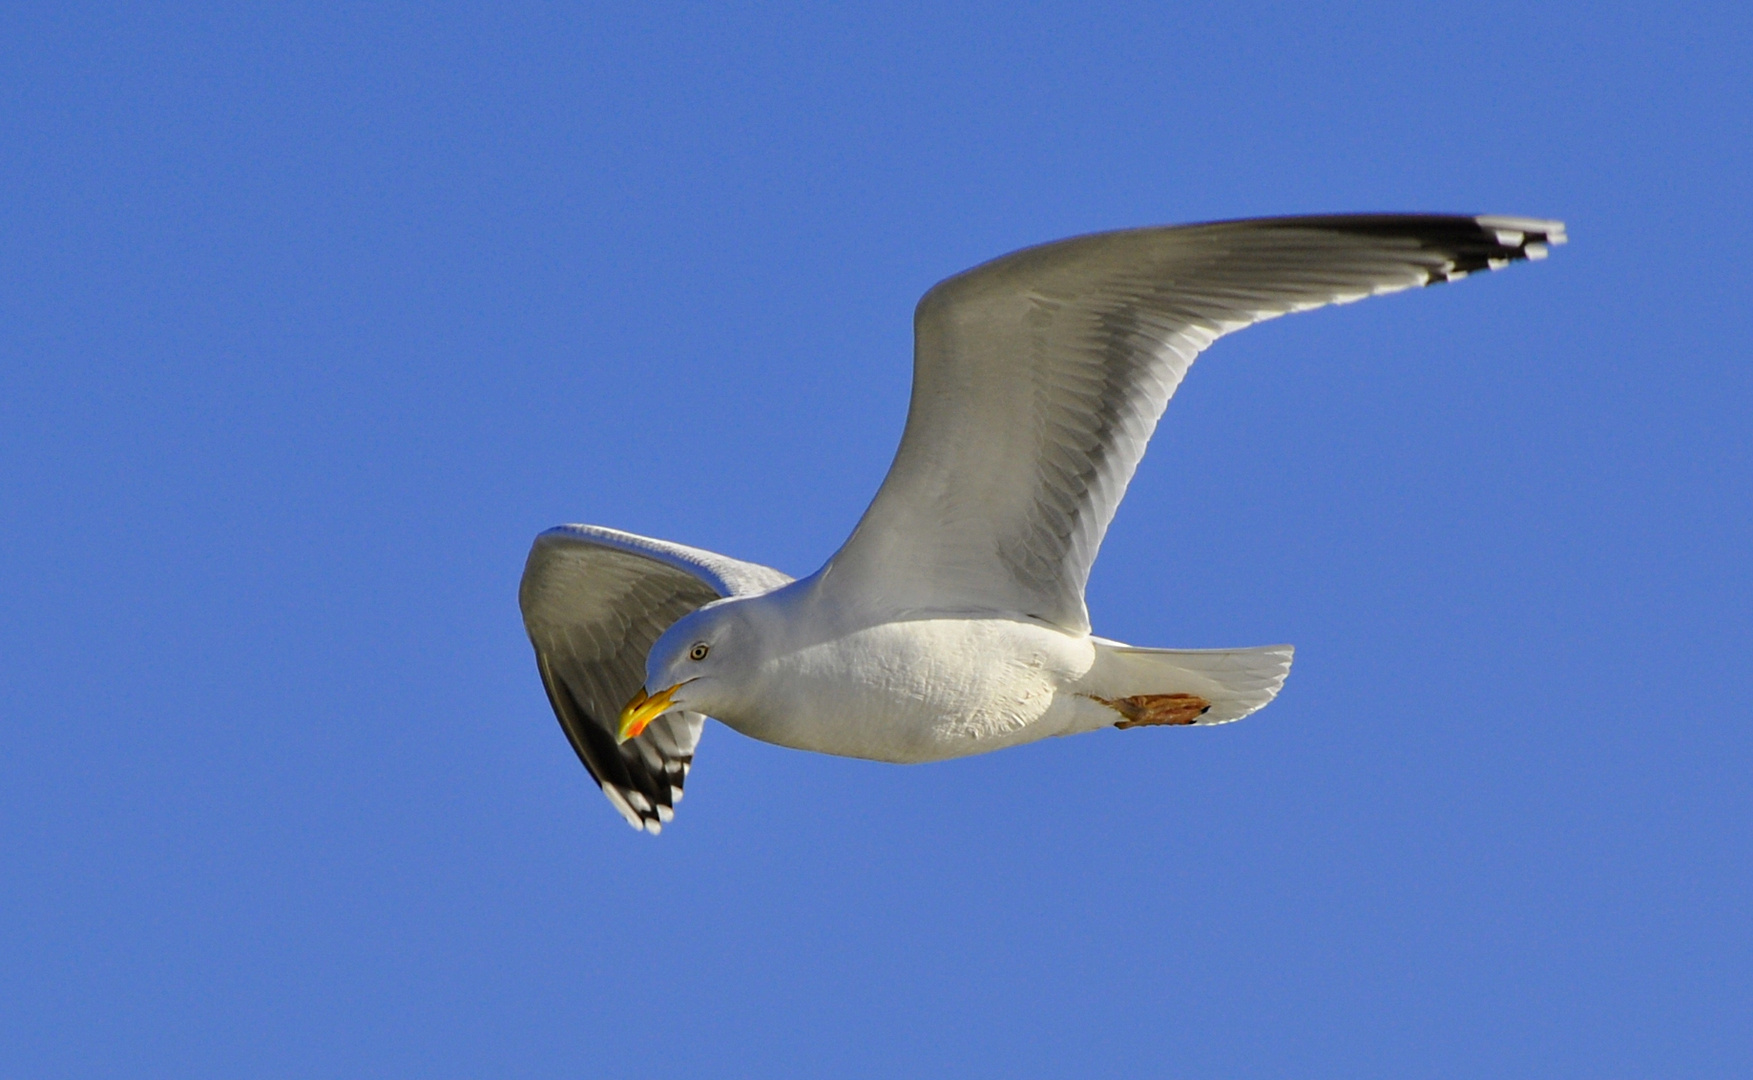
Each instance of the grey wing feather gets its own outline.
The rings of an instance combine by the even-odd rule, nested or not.
[[[700,550],[602,527],[574,525],[551,529],[537,536],[519,590],[520,606],[550,703],[573,748],[612,805],[635,827],[655,833],[673,816],[706,718],[697,713],[671,712],[652,722],[640,736],[618,746],[613,735],[621,708],[643,684],[646,653],[664,630],[684,615],[718,598],[763,593],[792,580],[777,570]]]
[[[1090,628],[1082,594],[1096,552],[1162,412],[1197,354],[1223,334],[1283,314],[1457,278],[1543,255],[1566,237],[1559,222],[1503,217],[1352,215],[1252,220],[1096,234],[1025,249],[948,279],[925,294],[915,315],[916,356],[912,399],[902,443],[885,482],[853,534],[827,568],[824,585],[895,610],[1000,610],[1034,617],[1080,633]]]

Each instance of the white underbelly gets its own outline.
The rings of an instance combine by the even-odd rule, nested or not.
[[[804,750],[894,762],[922,762],[975,754],[1088,727],[1090,715],[1100,715],[1088,700],[1067,690],[1088,671],[1095,658],[1091,640],[1027,621],[941,618],[893,622],[859,630],[776,657],[766,666],[758,715],[721,719],[751,737]]]

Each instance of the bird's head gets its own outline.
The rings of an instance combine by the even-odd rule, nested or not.
[[[648,652],[645,685],[621,712],[617,733],[619,743],[638,736],[651,721],[667,712],[683,710],[722,716],[726,709],[734,708],[744,675],[753,669],[756,657],[751,654],[757,637],[749,631],[749,620],[739,600],[721,600],[684,616],[660,636]]]

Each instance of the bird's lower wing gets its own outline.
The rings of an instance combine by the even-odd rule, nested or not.
[[[535,539],[519,590],[520,606],[549,700],[573,748],[612,805],[635,827],[655,833],[674,815],[705,719],[698,713],[673,712],[654,720],[641,735],[617,746],[614,731],[620,709],[643,685],[646,656],[653,642],[678,618],[717,598],[766,592],[791,580],[778,570],[696,549],[599,527],[575,525],[550,529]]]

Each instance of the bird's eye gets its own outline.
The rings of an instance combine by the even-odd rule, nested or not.
[[[698,661],[702,660],[708,655],[709,647],[706,643],[702,642],[694,644],[688,653],[691,660]]]

